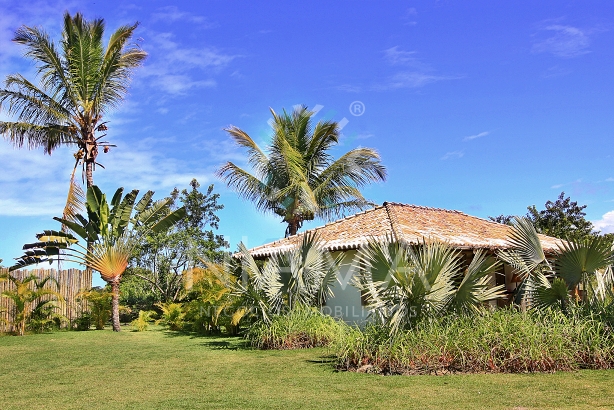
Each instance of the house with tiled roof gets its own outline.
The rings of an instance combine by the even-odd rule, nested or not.
[[[276,253],[287,251],[298,245],[307,232],[316,232],[325,249],[336,255],[340,252],[344,253],[343,265],[338,277],[339,282],[333,290],[335,296],[328,300],[325,309],[330,314],[341,317],[350,322],[362,322],[369,313],[364,306],[360,291],[351,285],[351,279],[359,267],[357,263],[352,263],[355,259],[357,251],[371,239],[382,239],[390,237],[407,244],[418,244],[427,239],[445,241],[461,251],[464,258],[469,262],[475,250],[482,249],[491,253],[511,247],[508,238],[511,230],[510,226],[466,214],[458,211],[388,202],[384,204],[311,230],[286,238],[250,249],[250,252],[255,259],[265,259]],[[516,287],[514,271],[510,266],[502,265],[499,272],[492,277],[493,285],[505,284],[510,293]],[[554,254],[562,243],[559,239],[540,234],[539,238],[546,253]]]

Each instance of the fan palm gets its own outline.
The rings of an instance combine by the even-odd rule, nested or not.
[[[0,110],[4,108],[9,115],[17,117],[15,122],[0,121],[0,133],[17,147],[42,148],[49,154],[58,147],[65,145],[77,146],[76,161],[82,163],[88,188],[93,185],[93,172],[96,165],[100,145],[106,153],[110,145],[100,139],[106,135],[96,135],[107,130],[103,117],[111,108],[115,108],[124,98],[133,70],[142,63],[147,54],[136,46],[129,43],[138,24],[122,26],[112,33],[105,48],[103,41],[105,25],[102,18],[87,22],[79,12],[73,16],[65,12],[61,41],[56,46],[47,33],[40,28],[24,26],[18,29],[13,40],[26,48],[25,56],[35,61],[40,82],[39,87],[19,74],[6,76],[5,89],[0,89]]]
[[[88,214],[88,220],[79,214],[75,215],[76,222],[61,218],[54,218],[87,242],[87,249],[79,244],[77,238],[70,233],[48,230],[36,235],[39,242],[24,245],[25,253],[10,270],[14,270],[33,264],[47,261],[51,263],[59,259],[82,263],[88,267],[99,272],[102,279],[112,286],[112,318],[114,331],[120,331],[119,314],[119,283],[140,236],[165,231],[185,216],[185,208],[180,208],[172,212],[168,208],[173,199],[163,199],[152,203],[153,191],[149,191],[137,202],[138,190],[134,190],[123,196],[123,187],[117,190],[109,206],[105,196],[96,185],[88,188],[86,207]]]
[[[425,241],[416,247],[408,246],[389,237],[383,240],[371,240],[359,252],[357,260],[360,273],[355,279],[355,284],[366,296],[367,302],[374,315],[387,325],[391,334],[411,325],[421,318],[442,314],[449,311],[461,312],[474,311],[483,303],[500,298],[503,294],[503,285],[491,287],[491,274],[497,269],[497,263],[484,255],[481,251],[476,252],[473,260],[466,270],[462,266],[460,254],[447,243],[436,241]]]
[[[237,283],[239,294],[248,300],[252,301],[254,307],[262,313],[262,317],[267,323],[270,314],[278,314],[284,306],[291,310],[299,306],[322,306],[329,297],[333,296],[331,288],[337,280],[337,274],[342,261],[343,255],[333,259],[327,251],[323,250],[320,242],[316,234],[305,234],[300,245],[293,249],[274,255],[260,268],[244,245],[240,243],[238,255],[241,260],[242,270],[245,275],[243,282]]]
[[[335,160],[329,152],[332,147],[338,143],[340,128],[336,122],[322,120],[313,127],[312,120],[313,112],[302,105],[289,114],[284,110],[280,116],[271,109],[273,117],[273,134],[271,143],[265,150],[261,149],[247,133],[233,125],[225,130],[237,144],[247,150],[248,160],[253,169],[252,174],[229,161],[218,170],[218,175],[244,198],[254,202],[259,210],[275,212],[287,225],[286,236],[295,235],[304,222],[319,217],[327,219],[352,211],[364,209],[370,205],[358,189],[372,182],[385,180],[386,171],[377,152],[369,148],[358,148],[350,151]]]
[[[552,306],[564,307],[570,302],[569,291],[573,291],[578,301],[578,285],[582,284],[585,291],[584,298],[595,299],[604,299],[606,294],[611,294],[614,278],[612,274],[612,265],[614,261],[614,253],[611,240],[603,236],[591,236],[573,241],[564,241],[559,244],[553,266],[547,259],[538,236],[530,221],[525,218],[515,218],[509,240],[512,245],[510,250],[500,251],[498,256],[517,271],[522,280],[518,293],[519,299],[524,298],[537,308],[546,308]]]

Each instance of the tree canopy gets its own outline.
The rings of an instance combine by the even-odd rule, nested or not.
[[[112,145],[102,140],[108,124],[102,120],[110,109],[117,107],[124,98],[134,69],[140,65],[147,54],[136,45],[130,43],[138,23],[122,26],[111,34],[106,47],[103,43],[105,24],[103,19],[85,20],[81,12],[72,16],[66,12],[60,41],[56,44],[42,28],[23,26],[16,31],[13,41],[26,47],[25,56],[36,63],[39,86],[19,74],[7,76],[4,89],[0,89],[0,111],[5,111],[9,116],[16,117],[16,121],[0,121],[0,133],[17,147],[42,148],[49,154],[62,145],[76,146],[78,150],[75,154],[76,161],[82,163],[88,187],[93,185],[93,171],[95,167],[100,145],[105,153]]]
[[[373,204],[365,199],[359,189],[372,182],[385,181],[386,169],[381,163],[379,154],[371,148],[355,148],[335,160],[329,151],[339,142],[340,130],[338,123],[331,121],[320,121],[313,126],[313,113],[305,106],[299,106],[291,113],[283,111],[280,115],[271,109],[273,133],[270,144],[262,150],[247,133],[233,125],[225,130],[236,143],[247,150],[249,164],[252,168],[251,173],[229,161],[218,170],[218,176],[238,192],[240,196],[253,202],[259,210],[272,212],[281,217],[287,225],[286,236],[295,235],[304,222],[318,217],[328,220],[348,212],[365,209]]]
[[[577,201],[572,201],[570,197],[565,197],[565,192],[562,192],[555,201],[548,200],[545,204],[545,209],[539,211],[535,205],[528,206],[526,216],[538,233],[564,239],[577,240],[595,234],[593,224],[585,218],[587,214],[583,211],[588,205],[578,205]],[[514,215],[500,215],[495,217],[490,216],[489,219],[496,222],[509,225],[513,225]]]

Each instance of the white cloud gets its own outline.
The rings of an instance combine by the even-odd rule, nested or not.
[[[590,52],[588,49],[590,42],[587,32],[575,27],[555,24],[542,28],[542,32],[546,32],[551,35],[547,38],[534,43],[532,50],[533,53],[549,53],[559,57],[568,58],[580,56]]]
[[[415,51],[404,51],[399,49],[399,46],[395,46],[388,49],[384,50],[384,54],[385,58],[390,64],[395,65],[413,65],[418,64]]]
[[[70,176],[74,162],[70,149],[64,148],[55,151],[53,155],[43,155],[42,150],[13,149],[6,141],[0,141],[0,161],[2,168],[0,175],[0,215],[19,216],[26,216],[41,215],[48,216],[60,214],[64,204]]]
[[[408,8],[406,12],[402,19],[406,21],[405,25],[409,25],[412,26],[417,25],[417,21],[415,19],[417,15],[417,11],[416,8]]]
[[[603,233],[614,233],[614,210],[608,212],[604,214],[600,220],[592,221],[595,228]]]
[[[362,91],[362,87],[360,86],[352,85],[348,84],[344,84],[339,86],[335,87],[336,90],[346,92],[354,93],[358,93]]]
[[[464,152],[462,151],[454,151],[452,152],[448,152],[443,156],[439,159],[444,160],[445,160],[457,158],[460,158],[464,156]]]
[[[57,216],[61,214],[65,202],[69,179],[74,163],[71,149],[63,148],[56,150],[52,156],[44,155],[41,151],[15,150],[2,140],[0,146],[0,161],[2,168],[0,175],[0,216]],[[94,179],[104,192],[113,192],[120,186],[130,189],[155,190],[159,196],[167,195],[173,187],[186,186],[195,177],[203,185],[213,182],[213,169],[210,163],[204,164],[200,161],[187,161],[183,159],[167,157],[162,153],[152,151],[145,143],[136,145],[122,140],[119,148],[112,149],[109,154],[100,154],[99,159],[106,169],[98,168],[94,174]]]
[[[167,6],[165,7],[158,8],[156,12],[152,14],[152,21],[156,22],[173,23],[177,21],[185,21],[193,23],[199,23],[199,27],[204,28],[212,28],[217,27],[217,24],[208,22],[206,18],[202,16],[196,15],[189,13],[180,11],[176,6]]]
[[[461,77],[448,76],[434,75],[422,72],[399,72],[390,78],[388,82],[382,85],[375,86],[374,89],[379,90],[398,89],[405,88],[417,88],[425,86],[432,83],[449,80],[460,79]]]
[[[150,32],[145,47],[150,54],[150,58],[141,71],[140,77],[153,78],[154,86],[171,95],[180,95],[193,88],[208,88],[215,87],[218,83],[211,77],[228,66],[238,55],[225,54],[212,47],[185,47],[175,40],[172,33],[160,33]],[[147,86],[151,86],[151,82],[147,82]]]
[[[463,140],[464,141],[469,141],[486,136],[490,134],[490,132],[489,131],[485,131],[474,135],[464,137]]]

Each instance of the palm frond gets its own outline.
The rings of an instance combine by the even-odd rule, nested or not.
[[[121,237],[111,241],[104,237],[102,241],[95,243],[86,255],[84,261],[87,266],[99,272],[102,279],[110,283],[119,279],[126,269],[134,246],[132,239],[128,237]]]
[[[482,250],[478,250],[475,254],[462,279],[454,295],[452,302],[452,309],[459,312],[476,311],[479,305],[489,301],[496,300],[504,296],[505,292],[505,285],[494,286],[491,279],[491,275],[495,273],[500,263],[488,257],[484,254]]]
[[[62,220],[73,222],[79,221],[77,216],[84,210],[85,194],[80,184],[75,178],[76,166],[72,172],[66,203],[63,212]],[[63,224],[61,229],[64,231],[71,229],[69,225]]]
[[[556,261],[555,268],[558,275],[572,288],[586,279],[587,275],[594,275],[598,270],[605,269],[614,263],[614,253],[612,250],[612,243],[606,237],[598,236],[593,236],[582,240],[563,242],[560,248],[560,254]]]

